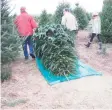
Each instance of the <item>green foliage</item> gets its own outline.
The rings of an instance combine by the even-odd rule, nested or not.
[[[101,25],[102,29],[102,36],[103,42],[110,43],[112,43],[112,0],[104,0],[103,10],[102,11],[101,17],[101,21],[102,27]]]
[[[60,24],[61,22],[61,21],[63,14],[63,9],[68,8],[70,9],[70,5],[67,3],[60,3],[57,7],[57,8],[54,15],[54,21],[56,24]]]
[[[12,107],[14,107],[21,104],[25,104],[28,100],[29,99],[17,99],[15,100],[11,100],[13,101],[9,100],[3,102],[4,107],[5,106]]]
[[[38,16],[33,16],[37,23],[38,22],[39,22],[40,17]]]
[[[18,48],[20,44],[18,38],[16,31],[15,33],[15,28],[13,22],[13,17],[8,15],[10,14],[9,12],[9,8],[7,2],[7,0],[2,0],[1,11],[1,63],[4,64],[5,64],[15,59],[18,54],[19,50],[19,48]]]
[[[54,16],[52,14],[48,14],[49,21],[49,25],[50,24],[54,23]]]
[[[75,69],[76,65],[75,66],[77,59],[76,54],[74,50],[74,36],[70,36],[66,33],[64,28],[60,25],[55,25],[56,24],[52,25],[47,25],[44,27],[40,27],[38,33],[34,36],[33,40],[35,49],[36,57],[37,55],[40,59],[41,58],[43,65],[44,63],[45,68],[49,70],[56,75],[61,75],[59,76],[66,75],[67,75],[75,72],[76,68]]]
[[[16,60],[14,59],[18,56],[19,52],[19,47],[20,45],[17,34],[15,31],[15,28],[13,22],[13,17],[8,15],[10,14],[9,9],[10,9],[8,5],[8,1],[6,0],[1,0],[1,64],[5,67],[4,65],[9,63],[14,60]],[[8,71],[6,72],[7,71],[2,71],[1,78],[3,78],[4,81],[4,78],[9,79],[7,78],[6,77],[7,75],[7,77],[10,76],[10,75],[8,75]],[[10,71],[9,73],[10,74]]]
[[[92,17],[92,13],[90,13],[86,12],[87,18],[89,21],[90,21]]]
[[[10,79],[11,75],[11,69],[8,64],[6,65],[1,65],[1,82],[5,82],[3,81]]]
[[[42,26],[43,26],[50,22],[50,17],[52,17],[48,15],[50,14],[47,14],[46,10],[43,10],[40,16],[39,21],[39,25]]]
[[[79,8],[79,4],[76,4],[77,7],[73,10],[74,14],[76,17],[78,22],[79,28],[79,29],[83,29],[87,26],[88,22],[88,18],[86,13],[84,9],[80,7]]]

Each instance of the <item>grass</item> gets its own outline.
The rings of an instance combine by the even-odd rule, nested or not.
[[[25,99],[19,99],[17,100],[8,102],[8,101],[5,102],[4,100],[3,105],[5,106],[14,107],[20,104],[23,104],[27,102],[29,100]]]

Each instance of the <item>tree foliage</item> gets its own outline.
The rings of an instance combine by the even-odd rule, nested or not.
[[[43,26],[50,22],[50,20],[49,13],[48,15],[46,10],[43,10],[39,18],[39,25],[42,26]]]
[[[20,45],[17,34],[15,31],[15,28],[13,22],[13,16],[10,16],[10,8],[8,4],[8,1],[6,0],[1,0],[1,61],[2,67],[7,64],[14,60],[16,60],[14,59],[18,56],[19,52],[19,45]],[[1,78],[4,78],[3,75],[8,76],[10,75],[6,75],[3,71],[1,71]],[[5,68],[0,69],[3,70]],[[5,79],[9,79],[7,78],[5,77]],[[6,65],[5,67],[7,67]]]
[[[90,13],[86,12],[87,17],[89,21],[90,21],[92,17],[92,13]]]
[[[102,29],[102,36],[103,42],[110,43],[112,43],[112,0],[104,0],[103,8],[102,11],[101,15],[101,19],[102,23],[101,21],[102,27],[101,25]]]
[[[76,5],[76,7],[73,11],[75,16],[76,16],[78,22],[79,28],[79,29],[83,29],[87,26],[88,22],[88,18],[85,10],[79,6],[78,2]]]
[[[60,24],[61,22],[61,21],[63,14],[63,9],[68,8],[70,9],[70,5],[67,3],[61,3],[57,6],[54,16],[54,21],[56,24]]]

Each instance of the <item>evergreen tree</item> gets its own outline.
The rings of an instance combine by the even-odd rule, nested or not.
[[[68,8],[70,8],[70,5],[67,3],[60,3],[57,7],[57,8],[54,15],[54,22],[58,24],[62,23],[61,22],[61,21],[63,14],[63,9]]]
[[[89,21],[90,21],[92,17],[92,13],[88,13],[88,11],[86,14]]]
[[[102,24],[101,22],[102,26],[101,25],[102,28],[102,36],[103,42],[110,43],[112,43],[112,0],[104,0],[102,14],[101,13],[101,18]]]
[[[88,22],[88,20],[86,12],[83,8],[80,7],[78,3],[77,2],[76,7],[73,11],[77,19],[79,27],[79,29],[83,29],[87,26]]]
[[[5,65],[8,64],[12,61],[16,59],[15,58],[18,56],[19,52],[19,47],[20,45],[17,34],[16,35],[15,28],[13,22],[13,16],[10,16],[10,12],[9,11],[10,9],[8,5],[8,1],[6,0],[1,0],[1,65],[2,63],[1,71],[1,75],[2,81],[6,79],[9,79],[7,78],[11,75],[7,74],[9,73],[3,70],[6,69],[4,70],[8,70],[8,69],[4,67],[10,67]]]
[[[39,23],[40,17],[41,16],[33,16],[37,23],[38,21]]]
[[[39,25],[43,26],[47,24],[48,22],[49,24],[50,19],[49,21],[49,17],[46,11],[47,10],[43,10],[41,14],[39,19],[40,21],[39,20]]]
[[[51,23],[54,23],[54,19],[52,14],[48,14],[49,22],[49,23],[53,24]]]

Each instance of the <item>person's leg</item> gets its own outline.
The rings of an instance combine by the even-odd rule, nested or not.
[[[25,58],[26,59],[28,59],[28,55],[27,44],[28,43],[27,39],[26,39],[23,45],[22,45]]]
[[[28,39],[28,44],[30,52],[30,56],[33,58],[35,58],[33,47],[32,40],[31,41],[31,36],[29,36]]]
[[[92,33],[90,38],[90,42],[88,42],[88,44],[84,45],[89,48],[93,40],[96,35],[95,33]]]
[[[100,36],[100,34],[98,34],[97,37],[99,44],[99,49],[102,49],[102,44]]]

